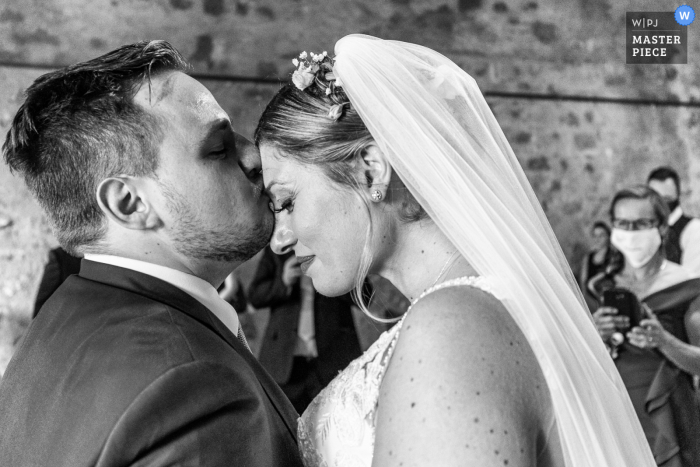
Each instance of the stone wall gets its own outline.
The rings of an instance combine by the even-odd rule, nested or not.
[[[331,51],[335,41],[346,34],[356,32],[419,43],[442,51],[475,77],[484,92],[526,93],[654,100],[660,103],[700,101],[700,44],[696,24],[689,26],[689,65],[624,65],[625,11],[672,11],[678,4],[661,7],[657,1],[578,0],[574,1],[538,0],[507,1],[477,0],[137,0],[4,0],[0,6],[0,132],[3,136],[22,99],[22,90],[45,70],[94,57],[124,43],[151,38],[167,39],[192,61],[197,74],[272,79],[289,77],[291,59],[302,50]],[[610,194],[620,186],[641,182],[650,169],[661,164],[672,164],[683,174],[685,207],[700,215],[700,158],[695,151],[700,141],[700,108],[600,103],[504,97],[487,98],[521,162],[574,269],[588,244],[587,228],[594,219],[604,218]],[[0,163],[0,374],[27,324],[47,249],[55,244],[43,216],[20,181]],[[251,81],[203,79],[243,134],[251,134],[260,111],[279,86]],[[698,12],[700,1],[689,2]]]

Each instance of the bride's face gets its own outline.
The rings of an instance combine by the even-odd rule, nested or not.
[[[264,184],[270,196],[275,215],[275,227],[270,245],[275,253],[280,254],[293,250],[300,262],[302,272],[311,278],[317,291],[326,296],[336,296],[352,291],[359,267],[369,220],[366,206],[358,193],[331,180],[316,166],[303,165],[288,157],[281,157],[277,149],[263,144],[260,149],[262,161]]]

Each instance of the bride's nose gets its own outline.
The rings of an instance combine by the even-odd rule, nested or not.
[[[291,251],[297,240],[292,230],[284,222],[276,222],[276,223],[270,244],[270,246],[274,253],[281,255]]]

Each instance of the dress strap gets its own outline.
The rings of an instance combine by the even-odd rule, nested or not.
[[[477,288],[499,298],[496,287],[493,280],[484,276],[465,276],[448,280],[435,285],[427,289],[411,302],[411,308],[420,300],[426,296],[434,292],[445,288],[459,286],[469,286]]]

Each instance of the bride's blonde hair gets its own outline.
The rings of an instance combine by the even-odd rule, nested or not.
[[[327,95],[326,90],[330,85],[322,76],[317,76],[311,85],[301,90],[291,83],[282,87],[267,106],[260,119],[254,135],[255,146],[268,145],[277,148],[282,157],[289,157],[299,163],[318,167],[329,179],[342,186],[348,187],[359,193],[372,184],[372,179],[357,180],[356,164],[366,147],[375,141],[341,87],[334,87],[333,92]],[[372,232],[371,216],[352,297],[365,314],[376,320],[386,321],[370,314],[362,294],[364,281],[368,273],[372,259],[369,243]],[[427,214],[409,191],[403,187],[397,216],[403,222],[413,222],[426,218]],[[342,114],[336,118],[328,117],[331,106],[342,105]],[[370,215],[367,197],[361,196],[366,205],[368,217]],[[397,196],[393,189],[387,196]]]

